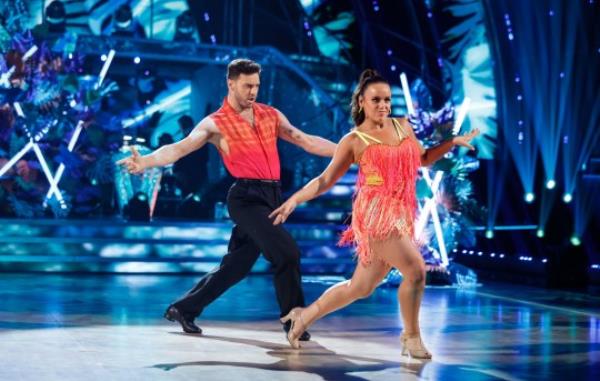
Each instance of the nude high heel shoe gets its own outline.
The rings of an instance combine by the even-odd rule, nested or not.
[[[432,355],[427,349],[424,345],[421,339],[420,335],[409,336],[403,333],[400,338],[402,347],[402,351],[401,354],[404,355],[408,354],[410,358],[423,359],[431,359]]]

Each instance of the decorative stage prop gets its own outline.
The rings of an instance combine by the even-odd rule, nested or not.
[[[466,178],[466,173],[479,168],[478,159],[468,156],[465,150],[456,148],[441,160],[430,168],[421,168],[421,177],[417,185],[417,194],[419,202],[419,211],[415,231],[415,239],[422,243],[421,252],[428,268],[428,275],[435,282],[446,284],[454,284],[460,277],[462,285],[477,284],[476,274],[467,268],[459,268],[454,263],[451,267],[448,252],[460,244],[466,247],[474,246],[474,236],[470,229],[474,226],[472,220],[480,214],[470,198],[471,192],[471,184]],[[409,120],[413,126],[415,133],[425,147],[435,145],[437,141],[459,134],[470,105],[470,99],[466,98],[457,109],[449,102],[440,110],[432,111],[421,108],[431,104],[428,99],[430,95],[422,81],[416,79],[411,90],[404,72],[400,77]],[[384,283],[395,286],[401,282],[402,276],[397,270],[392,270],[385,279]],[[412,94],[417,95],[414,103]],[[448,200],[453,198],[454,202]]]
[[[121,214],[137,220],[149,220],[152,216],[155,208],[161,180],[162,172],[162,168],[154,168],[146,170],[142,175],[137,175],[129,174],[125,168],[115,164],[114,171],[115,175],[114,181],[118,197],[119,210]],[[112,159],[114,163],[131,155],[130,147],[124,146],[120,151],[114,155]],[[135,145],[141,155],[149,154],[152,151],[146,146]],[[147,214],[144,210],[144,206],[148,208]],[[134,210],[137,206],[138,210]]]
[[[0,104],[4,105],[2,109],[0,144],[0,178],[12,180],[11,184],[0,189],[0,195],[8,200],[16,216],[31,217],[43,215],[49,205],[54,216],[66,216],[77,201],[93,196],[93,183],[86,189],[71,181],[67,186],[69,193],[58,187],[66,170],[74,177],[81,178],[85,170],[101,163],[102,151],[87,139],[86,144],[75,149],[82,132],[99,111],[102,98],[118,87],[112,82],[105,85],[104,81],[116,51],[110,50],[98,77],[82,75],[84,57],[66,48],[75,36],[66,34],[54,41],[44,41],[38,46],[29,32],[13,35],[12,46],[0,59]],[[35,173],[40,166],[49,184],[44,196],[39,194],[44,192],[34,174],[28,179],[18,174]],[[34,152],[38,164],[28,161],[24,158],[30,151]]]

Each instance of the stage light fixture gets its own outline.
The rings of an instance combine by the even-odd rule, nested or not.
[[[528,203],[532,203],[535,199],[535,195],[531,192],[529,192],[525,194],[525,201]]]

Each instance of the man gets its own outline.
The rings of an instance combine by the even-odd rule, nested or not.
[[[229,214],[235,223],[229,243],[228,251],[218,267],[203,277],[196,286],[185,295],[168,307],[164,317],[171,321],[178,321],[186,333],[201,333],[201,329],[194,324],[194,319],[201,314],[204,308],[248,274],[261,252],[274,268],[274,282],[281,315],[285,316],[295,306],[304,306],[304,298],[301,286],[299,248],[289,233],[280,225],[275,226],[268,215],[282,203],[280,185],[280,164],[277,146],[278,137],[298,146],[311,154],[332,157],[336,146],[332,141],[306,134],[294,127],[282,113],[272,107],[256,102],[260,81],[260,65],[253,61],[245,59],[237,59],[230,62],[227,69],[227,79],[228,93],[220,109],[202,120],[187,137],[177,143],[165,146],[148,155],[142,156],[132,147],[132,157],[121,160],[119,164],[126,166],[131,173],[140,173],[146,168],[170,164],[209,142],[216,146],[228,171],[236,180],[230,189],[227,198]],[[309,340],[310,336],[306,331],[300,340]],[[290,329],[288,324],[283,326],[286,332]]]

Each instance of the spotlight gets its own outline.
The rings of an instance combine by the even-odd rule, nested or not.
[[[572,194],[568,193],[565,193],[563,196],[563,201],[566,203],[570,203],[572,200]]]
[[[551,179],[547,181],[546,186],[547,189],[554,189],[556,185],[556,184],[555,180]]]
[[[141,61],[140,57],[136,56],[133,60],[133,61],[135,64],[139,64]]]
[[[106,54],[102,54],[101,57],[101,61],[104,62],[107,60],[107,56]]]
[[[535,197],[535,195],[531,192],[527,192],[525,196],[525,201],[528,203],[532,203],[534,201]]]
[[[150,207],[148,202],[148,198],[146,194],[142,192],[136,192],[133,196],[125,208],[125,214],[129,220],[136,221],[150,221]]]
[[[536,234],[538,238],[543,238],[545,233],[543,229],[538,229]]]
[[[208,217],[208,213],[207,208],[203,205],[202,201],[202,197],[201,193],[192,193],[187,196],[182,202],[179,206],[177,212],[177,216],[182,219],[196,220]]]
[[[128,37],[145,37],[145,33],[143,32],[143,28],[133,18],[133,12],[129,4],[122,4],[116,11],[113,16],[113,19],[111,35],[117,36]]]
[[[575,246],[580,246],[581,244],[580,238],[575,235],[573,236],[572,236],[570,240],[572,245]]]
[[[48,31],[52,33],[64,33],[66,29],[66,10],[64,4],[60,1],[53,1],[46,7],[45,14],[45,22],[48,27]]]
[[[176,32],[174,38],[175,41],[195,41],[194,37],[195,25],[194,19],[189,11],[185,11],[176,18]],[[306,29],[306,22],[305,27]]]
[[[487,239],[492,239],[494,237],[494,233],[492,229],[488,229],[488,231],[487,229],[485,235]]]

